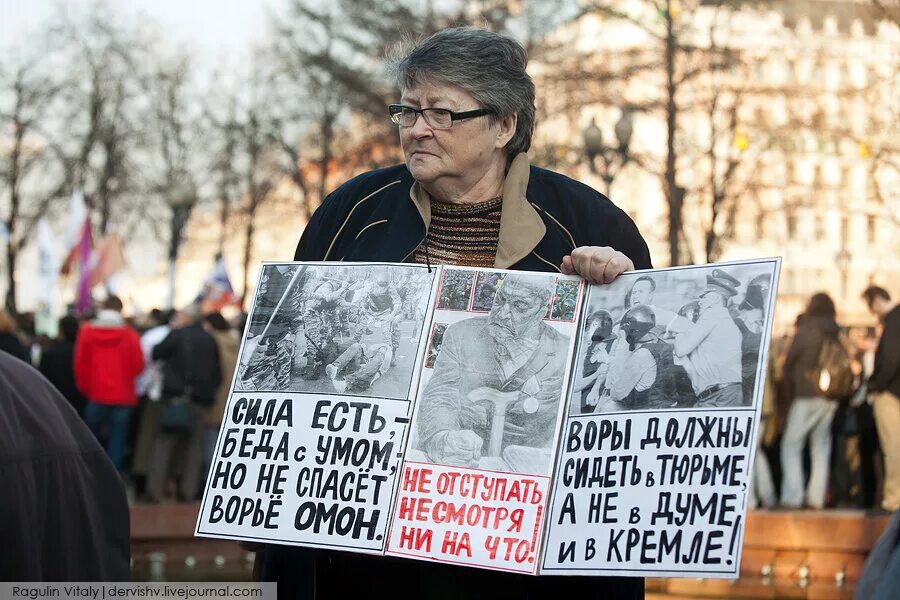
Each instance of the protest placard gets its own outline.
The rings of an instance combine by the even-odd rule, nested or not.
[[[418,265],[281,263],[264,264],[242,344],[239,360],[197,524],[196,535],[308,545],[377,553],[382,551],[403,448],[426,345],[425,327],[439,272]]]
[[[553,461],[565,406],[566,384],[571,366],[582,282],[576,278],[555,275],[444,267],[433,313],[430,344],[425,363],[386,550],[387,554],[532,574],[539,566],[540,548]]]
[[[264,264],[197,526],[197,535],[286,543],[429,560],[526,574],[697,577],[735,577],[739,570],[750,477],[759,431],[759,415],[780,259],[761,260],[626,273],[611,284],[588,286],[577,277],[485,269],[377,264],[290,263]]]
[[[737,577],[751,471],[756,446],[762,390],[780,260],[768,260],[623,274],[610,285],[589,287],[581,326],[569,407],[558,456],[541,574],[592,574],[682,577]]]

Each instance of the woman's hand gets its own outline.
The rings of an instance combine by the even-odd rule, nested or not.
[[[634,270],[634,264],[626,255],[609,247],[583,246],[574,249],[571,254],[564,257],[560,267],[561,271],[565,274],[577,274],[592,284],[604,284],[612,282],[617,276],[624,272]]]

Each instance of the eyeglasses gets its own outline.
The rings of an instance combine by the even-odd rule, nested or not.
[[[413,127],[421,114],[428,125],[435,129],[450,129],[455,121],[483,116],[494,112],[487,109],[479,109],[461,112],[454,112],[448,109],[434,108],[419,109],[403,105],[391,104],[389,110],[391,121],[401,127]]]

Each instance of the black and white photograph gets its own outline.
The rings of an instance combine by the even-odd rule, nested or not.
[[[703,266],[623,274],[610,285],[589,287],[572,383],[571,414],[697,408],[748,407],[752,405],[773,280],[772,263],[740,263],[729,265]]]
[[[262,269],[255,302],[250,316],[235,382],[235,391],[281,391],[354,395],[371,397],[405,399],[409,396],[425,317],[431,294],[434,274],[416,265],[383,265],[265,264]]]
[[[464,311],[469,308],[473,288],[474,272],[466,270],[444,270],[438,296],[437,308],[443,310],[457,310]]]
[[[573,343],[575,323],[558,323],[545,319],[557,290],[557,276],[505,272],[501,274],[479,272],[478,282],[473,310],[458,316],[450,311],[436,311],[434,319],[442,321],[437,349],[433,339],[427,361],[433,361],[433,369],[426,369],[413,423],[413,441],[407,460],[508,472],[549,475],[553,448],[561,417],[564,389]],[[441,292],[452,298],[471,289],[471,275],[446,276],[455,272],[447,270]],[[454,282],[461,290],[448,290],[448,282]],[[474,308],[489,307],[485,315]],[[485,290],[492,290],[491,298],[484,298]]]

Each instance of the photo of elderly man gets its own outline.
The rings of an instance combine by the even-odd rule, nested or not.
[[[569,338],[544,320],[556,287],[555,278],[520,274],[506,274],[498,284],[489,314],[452,323],[446,329],[433,373],[424,390],[417,420],[415,448],[434,463],[536,474],[549,473],[551,448],[557,427],[563,380],[567,363]]]

